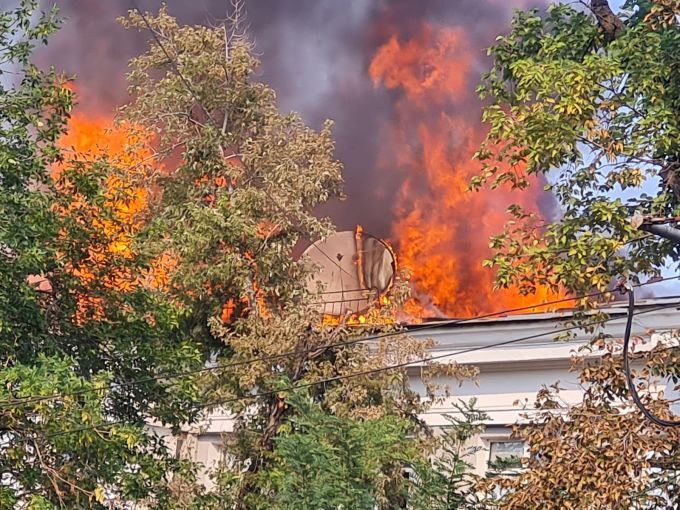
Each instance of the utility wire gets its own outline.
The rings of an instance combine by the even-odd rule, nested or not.
[[[275,361],[322,350],[351,346],[357,344],[396,336],[407,335],[407,331],[396,331],[360,337],[352,339],[284,353],[247,359],[215,366],[180,372],[167,372],[144,378],[130,380],[117,383],[108,388],[88,388],[67,393],[58,393],[41,396],[29,396],[18,399],[0,401],[0,410],[13,408],[30,404],[70,397],[108,389],[134,386],[163,379],[172,379],[216,371],[265,362]],[[438,321],[416,327],[416,331],[452,326],[464,323],[527,310],[542,307],[618,292],[618,288],[613,290],[595,292],[583,295],[499,311],[468,318]],[[680,279],[679,275],[634,285],[632,287],[640,287],[672,280]]]
[[[537,338],[566,332],[591,326],[610,322],[619,318],[608,318],[586,324],[575,325],[559,329],[481,346],[474,347],[444,354],[417,359],[377,368],[335,376],[306,383],[291,385],[273,390],[249,394],[192,406],[192,409],[199,411],[211,407],[215,407],[237,402],[256,399],[261,397],[274,396],[284,392],[294,391],[324,384],[391,371],[435,360],[454,357],[465,354],[518,343]],[[128,423],[128,421],[122,421],[106,422],[101,424],[70,429],[48,434],[36,434],[33,438],[21,437],[16,440],[25,440],[39,438],[47,439],[84,431],[99,430],[104,427],[108,428]],[[679,304],[671,303],[632,314],[636,316],[670,308],[676,308]],[[12,432],[8,428],[4,432]]]
[[[680,420],[669,420],[658,417],[648,409],[642,400],[637,390],[630,366],[630,359],[629,348],[632,326],[632,318],[634,314],[635,301],[633,288],[622,288],[628,295],[628,314],[624,336],[623,349],[623,362],[625,375],[629,392],[633,401],[638,408],[647,419],[657,425],[665,427],[680,427]]]
[[[359,343],[408,334],[403,331],[394,331],[327,344],[307,349],[294,351],[273,355],[263,356],[225,364],[213,367],[207,367],[181,372],[166,372],[145,378],[131,380],[115,383],[115,388],[121,388],[156,381],[160,379],[171,379],[179,377],[220,370],[262,362],[275,361],[319,350],[350,346]],[[616,288],[608,291],[600,291],[569,298],[564,298],[543,303],[508,309],[468,318],[439,321],[417,327],[418,331],[446,326],[451,326],[459,324],[532,309],[617,292]],[[9,408],[19,405],[34,403],[63,398],[70,396],[75,396],[101,390],[89,388],[68,393],[58,393],[42,396],[30,396],[12,400],[0,401],[0,409]],[[636,285],[641,286],[679,278],[679,276]]]

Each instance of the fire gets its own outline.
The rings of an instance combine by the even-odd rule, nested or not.
[[[366,314],[352,314],[346,317],[337,316],[329,314],[324,314],[322,318],[322,326],[336,326],[343,324],[346,326],[361,326],[368,325],[375,326],[383,324],[393,324],[397,321],[392,317],[379,317],[376,315],[369,312]]]
[[[396,197],[392,236],[398,251],[400,265],[410,271],[415,299],[406,303],[402,311],[410,317],[437,316],[469,316],[536,303],[552,297],[547,291],[539,290],[539,296],[522,296],[516,291],[493,291],[493,273],[482,267],[481,262],[491,255],[487,239],[501,230],[509,203],[518,202],[527,210],[537,212],[538,195],[491,192],[466,192],[470,180],[479,170],[472,157],[484,136],[479,117],[480,109],[473,89],[477,81],[477,48],[471,47],[469,35],[464,28],[422,23],[407,39],[393,34],[378,48],[369,66],[369,73],[376,87],[388,88],[395,96],[395,121],[385,126],[379,161],[385,171],[399,171],[403,181]],[[109,118],[75,116],[62,145],[90,158],[105,154],[122,167],[134,168],[151,156],[145,149],[129,150],[131,138],[137,135],[133,126],[110,127]],[[100,264],[109,256],[132,257],[130,238],[138,227],[139,218],[150,200],[146,193],[123,175],[106,183],[112,191],[108,197],[120,221],[110,222],[104,218],[95,218],[108,238],[104,248],[91,256],[92,265]],[[225,303],[221,317],[229,323],[244,305],[241,297]],[[173,262],[170,256],[152,278],[157,286],[166,285]],[[279,225],[264,221],[258,226],[258,235],[265,239],[278,233]],[[345,318],[346,324],[370,324],[375,319],[369,313]],[[219,176],[213,184],[219,188],[234,188],[237,182]],[[377,308],[390,306],[388,296],[379,296]],[[241,164],[235,153],[227,156],[229,163],[237,167]],[[84,267],[75,269],[86,279],[93,271]],[[110,285],[129,284],[124,274]],[[209,193],[204,199],[209,206],[216,199]],[[342,319],[327,317],[324,322],[335,323]],[[258,303],[265,309],[262,296],[258,295]]]
[[[135,177],[143,170],[145,162],[151,158],[150,150],[139,143],[144,135],[137,127],[124,124],[116,126],[106,117],[77,114],[70,119],[67,133],[58,142],[65,155],[65,162],[53,168],[53,176],[64,195],[70,197],[70,202],[62,206],[60,212],[71,215],[84,225],[92,225],[104,234],[103,240],[96,240],[88,249],[88,256],[70,270],[86,284],[101,282],[108,287],[127,291],[139,285],[158,287],[166,284],[172,261],[165,257],[161,257],[150,272],[142,276],[131,274],[124,265],[113,264],[115,257],[133,258],[132,237],[142,226],[141,214],[146,210],[149,198],[147,191],[136,184]],[[112,211],[113,218],[90,202],[74,188],[69,176],[64,176],[65,168],[77,168],[79,172],[90,172],[92,164],[102,157],[106,158],[122,172],[107,176],[104,185],[105,207]],[[95,298],[81,296],[79,300],[79,310],[77,319],[81,321],[100,313],[102,303]]]
[[[167,287],[170,283],[170,276],[178,261],[171,254],[165,253],[153,260],[149,271],[140,275],[119,268],[112,260],[116,257],[130,258],[134,256],[132,242],[133,237],[143,225],[144,215],[151,199],[148,190],[136,183],[143,182],[144,174],[151,168],[162,171],[148,145],[143,141],[151,136],[138,127],[123,123],[115,124],[106,116],[76,114],[70,119],[67,133],[58,141],[66,156],[65,162],[53,169],[53,175],[64,191],[71,195],[71,201],[61,213],[77,215],[78,221],[92,225],[104,233],[104,241],[89,248],[88,257],[76,267],[70,267],[71,271],[87,284],[100,280],[104,274],[104,286],[123,290],[132,289],[139,285],[157,289]],[[84,197],[67,188],[72,187],[68,179],[62,179],[64,170],[78,163],[83,163],[82,172],[91,170],[91,164],[104,157],[118,170],[107,177],[104,185],[105,189],[106,207],[112,210],[114,218],[110,219],[95,207],[88,204]],[[241,315],[250,311],[249,298],[244,294],[238,299],[228,299],[221,310],[221,320],[226,323],[232,322],[237,312]],[[77,320],[81,321],[101,313],[101,302],[90,297],[80,296]],[[206,175],[194,181],[197,187],[233,188],[236,184],[235,180],[219,176],[212,180]],[[253,289],[260,316],[266,319],[269,314],[264,293],[254,280]],[[258,234],[265,239],[280,232],[279,224],[263,221],[258,228]],[[213,206],[216,197],[211,193],[204,195],[204,201],[207,206]],[[228,161],[233,167],[241,164],[237,158],[230,157]],[[251,259],[253,254],[245,253],[246,259]]]
[[[92,163],[105,156],[121,169],[133,169],[151,155],[149,149],[133,148],[141,135],[138,129],[128,125],[113,126],[109,119],[102,117],[87,117],[75,114],[70,120],[67,133],[60,139],[59,143],[66,153],[66,165],[78,162]],[[139,215],[147,208],[148,199],[147,192],[134,184],[133,171],[108,176],[105,184],[106,190],[107,206],[113,208],[119,224],[95,217],[92,221],[99,222],[101,227],[110,239],[109,252],[130,255],[129,233],[124,231],[126,225],[134,230],[140,226]],[[73,207],[83,205],[81,197],[74,196]],[[63,165],[54,168],[54,176],[58,177],[62,170]]]
[[[482,261],[491,255],[487,239],[499,232],[507,219],[506,210],[509,203],[516,202],[535,213],[538,196],[525,192],[514,196],[509,192],[503,197],[499,191],[467,192],[470,179],[480,170],[472,158],[484,135],[480,120],[481,105],[474,115],[463,113],[478,102],[474,90],[478,78],[474,74],[474,49],[469,46],[466,30],[422,24],[416,34],[406,41],[394,35],[376,51],[368,70],[374,84],[394,91],[398,98],[395,105],[396,119],[394,125],[386,126],[380,160],[385,171],[401,170],[405,176],[396,200],[395,219],[392,233],[398,247],[400,263],[411,272],[414,295],[421,304],[409,303],[410,311],[417,314],[419,305],[424,315],[468,316],[536,303],[550,296],[547,291],[538,296],[522,296],[516,291],[493,291],[493,274],[482,267]]]
[[[348,326],[369,326],[392,325],[398,322],[404,322],[401,317],[402,313],[394,307],[392,302],[388,294],[384,294],[376,298],[372,306],[360,313],[353,313],[341,316],[325,313],[322,317],[322,326],[337,326],[341,324]],[[410,316],[408,322],[418,322]]]

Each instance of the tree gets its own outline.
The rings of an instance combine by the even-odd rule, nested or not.
[[[678,200],[673,190],[678,155],[678,79],[673,71],[679,40],[677,23],[666,21],[669,7],[661,3],[631,2],[621,16],[626,29],[610,43],[591,13],[560,4],[552,5],[543,18],[534,10],[516,13],[510,34],[501,37],[498,44],[490,49],[495,64],[480,88],[481,96],[493,99],[483,115],[490,126],[489,138],[478,154],[485,169],[472,185],[490,184],[526,188],[530,177],[555,172],[544,186],[557,197],[562,218],[543,227],[536,216],[513,206],[514,223],[492,241],[499,254],[491,261],[498,269],[499,285],[516,285],[530,293],[539,284],[580,293],[596,288],[604,290],[615,276],[657,274],[670,251],[670,245],[642,235],[629,221],[634,211],[646,216],[672,216],[675,212]],[[648,194],[658,175],[665,176],[658,193]]]
[[[637,412],[629,412],[621,406],[629,397],[620,357],[608,353],[597,363],[576,359],[573,369],[580,371],[579,381],[584,392],[583,402],[571,407],[561,398],[559,384],[541,390],[535,403],[538,413],[528,425],[516,428],[517,437],[525,439],[529,447],[529,456],[524,465],[525,469],[517,478],[494,478],[481,486],[504,493],[499,506],[510,509],[558,509],[567,508],[610,509],[621,508],[644,509],[676,509],[678,504],[678,457],[680,453],[680,432],[676,429],[666,429],[652,426]],[[673,363],[677,369],[680,358],[676,353],[659,353],[659,358],[648,361],[649,366]],[[662,416],[664,405],[658,402],[651,408]]]
[[[469,461],[483,447],[471,446],[471,442],[485,429],[484,423],[489,420],[488,414],[475,410],[476,399],[466,402],[460,402],[454,405],[458,412],[454,415],[444,415],[449,424],[443,428],[438,438],[436,452],[428,465],[419,464],[414,470],[417,489],[413,493],[410,502],[411,508],[427,510],[477,510],[488,508],[485,494],[479,491],[481,480],[472,472],[473,468]]]
[[[149,497],[166,509],[165,479],[174,471],[185,472],[183,464],[167,457],[163,443],[143,430],[149,416],[176,425],[196,414],[192,407],[195,388],[191,383],[179,386],[154,378],[158,373],[199,366],[200,355],[196,345],[175,333],[175,306],[137,282],[148,272],[148,261],[126,249],[127,220],[121,212],[132,200],[127,185],[110,186],[116,176],[106,156],[95,160],[63,150],[58,142],[65,129],[75,99],[64,76],[40,70],[29,62],[34,45],[45,42],[60,24],[56,10],[38,14],[36,1],[24,0],[16,8],[0,13],[0,68],[4,77],[0,89],[0,468],[3,480],[0,490],[0,505],[4,508],[105,508],[115,501],[139,501]]]
[[[325,413],[316,405],[294,395],[292,401],[299,411],[290,424],[276,440],[277,454],[274,467],[267,475],[277,495],[273,508],[289,509],[308,508],[328,509],[347,508],[371,510],[378,504],[390,504],[381,498],[379,494],[401,489],[401,506],[417,510],[447,510],[480,508],[473,492],[475,477],[470,474],[471,466],[464,460],[477,450],[466,445],[470,440],[483,429],[482,421],[488,417],[474,409],[474,403],[456,405],[461,417],[450,418],[450,427],[446,428],[437,441],[438,453],[430,459],[422,456],[420,449],[430,450],[431,444],[407,437],[413,427],[409,421],[395,416],[386,416],[373,420],[345,419]],[[395,486],[391,479],[408,476],[412,483]],[[408,465],[408,472],[403,472],[404,465]],[[382,485],[386,485],[382,491],[378,490]]]
[[[318,404],[311,402],[304,396],[291,395],[290,400],[296,411],[275,439],[276,456],[272,468],[267,471],[267,482],[276,494],[272,509],[322,508],[329,509],[342,508],[373,509],[378,501],[384,503],[391,488],[402,494],[391,494],[389,499],[407,501],[408,485],[393,483],[404,476],[403,467],[420,458],[417,448],[419,442],[408,439],[408,433],[414,427],[406,420],[392,415],[370,420],[359,420],[335,416],[324,411]]]
[[[478,155],[484,170],[472,185],[525,189],[540,182],[557,197],[559,217],[546,225],[536,215],[512,206],[513,221],[491,242],[498,253],[487,263],[498,268],[498,285],[516,285],[529,294],[539,285],[578,295],[607,288],[621,274],[634,281],[659,274],[669,256],[677,261],[677,246],[639,232],[630,221],[633,214],[671,219],[678,215],[680,80],[677,72],[680,49],[679,3],[672,1],[627,1],[620,13],[614,14],[605,1],[594,0],[580,9],[561,3],[550,5],[544,14],[537,10],[517,11],[510,30],[489,51],[494,63],[478,92],[490,101],[483,115],[491,130]],[[632,404],[623,379],[618,341],[597,333],[592,347],[606,352],[598,361],[575,360],[585,391],[584,402],[572,409],[565,408],[559,399],[559,386],[541,392],[536,404],[544,412],[519,434],[527,438],[531,452],[524,475],[500,483],[508,492],[502,503],[509,508],[673,508],[677,506],[678,431],[660,428],[647,421]],[[651,389],[653,377],[667,381],[671,390],[678,381],[678,348],[666,343],[639,359],[639,389]],[[645,392],[645,402],[661,416],[670,417],[669,402]],[[582,299],[580,305],[591,308],[596,299]]]
[[[234,418],[235,430],[224,442],[226,462],[216,475],[217,493],[187,498],[186,505],[246,508],[288,508],[311,503],[306,498],[329,497],[328,501],[315,501],[314,507],[341,501],[367,507],[396,508],[409,492],[411,484],[401,473],[410,464],[423,461],[431,449],[424,447],[427,431],[415,416],[426,405],[408,386],[404,370],[389,370],[390,365],[424,357],[428,343],[402,337],[390,337],[368,344],[351,340],[364,332],[393,329],[392,307],[383,305],[371,311],[366,329],[351,328],[341,319],[337,325],[325,325],[316,305],[318,294],[307,291],[310,263],[294,256],[295,247],[303,240],[313,241],[332,232],[331,222],[314,216],[314,208],[328,199],[342,196],[341,164],[335,159],[330,121],[317,131],[305,125],[297,114],[282,115],[276,107],[274,91],[254,78],[258,64],[251,45],[237,27],[242,4],[237,1],[234,17],[218,27],[182,26],[162,8],[156,16],[132,10],[122,24],[150,32],[150,50],[131,61],[130,90],[134,100],[122,110],[122,119],[158,135],[153,150],[169,170],[151,175],[139,183],[153,198],[148,225],[137,239],[136,248],[153,258],[166,255],[174,267],[164,291],[182,307],[179,329],[204,342],[206,355],[217,366],[203,377],[203,409],[221,408]],[[345,477],[327,476],[307,485],[308,492],[294,494],[306,472],[287,472],[304,458],[327,475],[340,455]],[[449,365],[431,368],[464,378],[473,371]],[[394,447],[394,454],[369,457],[387,443]],[[396,287],[394,304],[399,304],[401,286]]]

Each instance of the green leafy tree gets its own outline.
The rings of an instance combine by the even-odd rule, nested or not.
[[[404,477],[404,467],[415,461],[421,461],[417,442],[407,438],[414,426],[406,420],[391,416],[368,420],[347,419],[327,413],[316,404],[293,396],[291,404],[296,408],[295,416],[283,426],[280,435],[275,439],[276,459],[267,474],[268,482],[277,495],[272,508],[288,509],[299,508],[340,508],[373,509],[382,494],[393,492],[391,499],[407,502],[409,483],[399,483]]]
[[[185,498],[185,505],[245,508],[292,508],[296,504],[325,508],[341,501],[367,507],[393,508],[402,503],[410,483],[401,475],[414,451],[412,442],[401,443],[407,431],[420,441],[428,433],[415,415],[427,405],[408,387],[405,370],[387,370],[393,364],[424,357],[428,343],[403,337],[384,338],[369,345],[364,343],[337,344],[371,331],[392,329],[392,309],[379,307],[369,313],[368,327],[356,329],[345,324],[325,325],[315,303],[320,298],[306,289],[312,266],[293,255],[300,241],[312,241],[332,233],[332,223],[313,214],[317,205],[342,195],[341,165],[335,158],[330,121],[317,131],[305,125],[299,115],[279,113],[273,89],[254,80],[258,62],[249,43],[239,29],[240,3],[234,14],[222,27],[182,26],[164,9],[154,16],[133,11],[121,23],[149,33],[150,50],[131,61],[130,91],[135,100],[122,110],[122,119],[158,135],[155,153],[171,169],[139,182],[155,194],[147,227],[137,239],[137,248],[153,258],[163,255],[172,259],[174,268],[164,291],[181,305],[180,328],[203,342],[217,368],[204,376],[201,409],[221,408],[234,419],[234,430],[224,442],[225,463],[216,475],[216,493]],[[473,371],[449,365],[435,370],[464,377]],[[387,451],[375,459],[367,458],[389,443],[401,455],[394,458]],[[309,459],[308,471],[288,472],[288,468],[302,468],[301,459]],[[330,472],[336,468],[344,470],[342,478],[331,479]],[[304,493],[295,494],[304,479],[311,481]],[[311,465],[323,469],[312,483]],[[397,305],[404,289],[397,284],[394,297]],[[431,450],[424,447],[417,451],[422,461]],[[328,465],[341,455],[342,464]],[[324,444],[313,445],[325,433]]]
[[[393,505],[388,507],[434,510],[456,510],[480,508],[481,503],[474,495],[475,477],[469,473],[472,468],[467,461],[479,448],[468,446],[470,440],[483,429],[482,420],[489,418],[474,409],[474,403],[457,405],[460,416],[450,418],[450,423],[436,439],[423,443],[422,438],[412,437],[413,424],[403,418],[387,416],[372,420],[360,420],[337,417],[324,412],[318,405],[294,395],[291,400],[298,414],[284,426],[281,434],[275,439],[277,456],[273,467],[268,473],[269,482],[277,495],[273,508],[290,509],[304,508],[327,509],[345,508],[373,510],[377,504]],[[438,452],[429,459],[422,455],[421,450],[432,451],[432,443]],[[381,500],[381,493],[392,494],[388,501]]]
[[[126,227],[113,202],[129,200],[122,188],[114,201],[107,184],[112,168],[105,157],[95,161],[76,155],[67,156],[57,143],[65,130],[74,101],[66,79],[52,71],[44,72],[29,62],[35,45],[44,43],[60,24],[56,11],[37,13],[37,2],[24,0],[15,8],[0,12],[0,182],[0,468],[3,480],[0,491],[1,508],[105,508],[117,501],[139,501],[153,495],[156,502],[163,507],[165,479],[175,470],[184,471],[182,464],[167,458],[162,442],[143,431],[149,416],[173,425],[191,418],[196,387],[190,384],[178,387],[154,378],[156,373],[198,366],[201,357],[197,348],[177,334],[175,306],[139,285],[117,286],[123,275],[143,275],[149,266],[145,259],[111,250],[111,234],[103,225],[123,231]],[[138,384],[127,384],[131,380],[143,380]]]
[[[498,268],[498,285],[515,286],[530,294],[538,285],[577,294],[606,289],[621,274],[634,281],[658,275],[670,257],[677,261],[677,246],[639,231],[630,220],[634,214],[671,219],[679,214],[679,162],[680,76],[677,71],[680,52],[680,4],[676,1],[627,1],[620,13],[614,13],[606,1],[594,0],[579,7],[558,3],[550,5],[544,13],[534,10],[516,12],[509,34],[501,36],[489,51],[494,63],[478,91],[490,102],[483,115],[490,127],[488,138],[478,154],[484,172],[473,181],[473,187],[485,185],[523,189],[542,183],[557,199],[560,217],[546,224],[537,215],[513,205],[510,212],[513,217],[502,234],[491,240],[497,254],[487,263]],[[657,427],[645,419],[633,405],[625,385],[618,342],[596,331],[592,347],[606,353],[596,362],[575,361],[585,393],[583,402],[572,409],[563,405],[557,386],[540,393],[536,406],[542,410],[530,426],[517,431],[528,440],[531,453],[522,476],[500,483],[507,491],[501,506],[512,508],[677,508],[678,437],[676,430]],[[668,344],[639,357],[640,369],[636,371],[646,403],[660,416],[670,418],[669,402],[649,395],[652,378],[668,381],[668,391],[677,390],[678,349]],[[596,301],[585,299],[580,304],[588,309]]]
[[[478,491],[480,480],[473,472],[473,467],[470,462],[483,447],[474,444],[474,440],[484,429],[484,422],[489,420],[489,415],[474,408],[477,400],[473,399],[469,402],[462,402],[453,405],[457,412],[453,415],[444,415],[448,422],[436,439],[436,452],[427,464],[416,464],[414,468],[416,489],[412,491],[412,497],[409,503],[411,507],[426,510],[477,510],[486,508],[487,501],[483,493]]]
[[[498,253],[491,262],[497,267],[499,285],[515,285],[529,293],[539,284],[580,293],[606,288],[616,275],[655,275],[663,265],[672,247],[644,236],[629,222],[634,211],[646,216],[671,216],[677,214],[678,109],[679,85],[675,69],[680,33],[675,17],[667,18],[675,3],[629,2],[620,17],[626,28],[611,42],[589,9],[578,10],[567,4],[553,4],[542,17],[535,9],[516,13],[510,34],[502,37],[489,51],[495,62],[480,88],[480,95],[492,101],[483,114],[490,127],[488,139],[478,154],[485,169],[472,185],[510,186],[522,189],[540,182],[531,177],[548,175],[546,189],[554,194],[560,207],[560,219],[545,226],[536,215],[515,206],[510,209],[516,220],[492,242]],[[653,192],[659,176],[661,180],[659,192]]]

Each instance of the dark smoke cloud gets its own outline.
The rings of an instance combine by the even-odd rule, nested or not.
[[[395,168],[392,179],[377,170],[376,157],[381,141],[380,132],[392,119],[395,94],[373,86],[366,70],[376,49],[395,33],[404,40],[416,33],[422,21],[463,26],[470,35],[472,46],[479,50],[474,76],[470,76],[469,87],[473,89],[486,63],[484,53],[495,37],[507,25],[512,7],[525,6],[520,0],[402,0],[392,1],[368,0],[249,0],[247,4],[248,18],[254,40],[262,58],[261,78],[276,88],[281,109],[299,111],[310,125],[319,126],[325,117],[335,119],[338,155],[344,163],[348,201],[326,205],[323,212],[332,216],[340,229],[351,228],[361,222],[368,231],[388,238],[392,221],[393,198],[400,185],[399,169]],[[77,75],[82,110],[106,113],[128,100],[125,83],[126,64],[129,58],[144,50],[148,34],[124,31],[114,20],[134,7],[130,0],[56,0],[68,20],[65,27],[40,55],[40,61]],[[167,0],[168,9],[184,23],[207,23],[212,18],[223,18],[229,0]],[[471,122],[478,122],[481,106],[474,101],[458,108],[464,108]],[[153,0],[138,0],[141,9],[156,11],[161,3]]]

